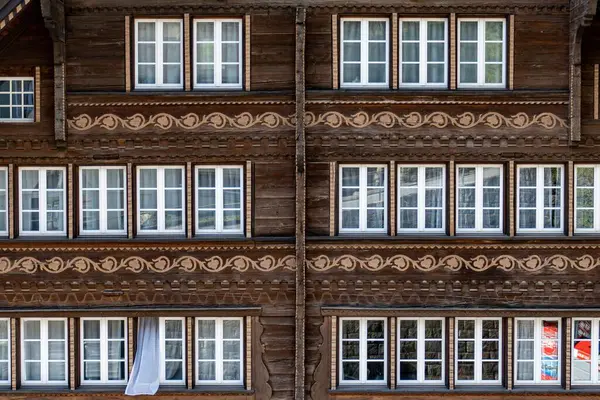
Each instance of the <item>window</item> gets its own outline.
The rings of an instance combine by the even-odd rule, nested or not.
[[[8,235],[8,200],[7,191],[8,173],[8,169],[4,167],[0,167],[0,235]]]
[[[242,88],[242,46],[241,42],[242,34],[242,23],[240,19],[203,19],[195,21],[196,31],[196,50],[194,54],[196,67],[194,71],[196,88],[211,87],[221,87]]]
[[[398,385],[423,384],[444,384],[444,360],[445,356],[444,341],[444,318],[429,318],[411,319],[399,318],[398,325]]]
[[[502,232],[502,166],[490,165],[477,166],[473,165],[464,165],[457,168],[458,181],[457,186],[457,232]]]
[[[141,19],[136,21],[135,39],[136,45],[135,59],[136,65],[136,88],[183,88],[182,48],[182,21],[175,19]]]
[[[517,224],[519,232],[533,232],[537,231],[560,232],[562,229],[562,206],[563,166],[534,166],[522,166],[518,167],[518,205]]]
[[[80,210],[81,234],[126,234],[126,212],[125,208],[126,200],[126,175],[124,167],[80,167]]]
[[[197,216],[197,233],[220,233],[224,232],[241,233],[243,221],[242,213],[243,185],[243,167],[196,167],[197,181],[197,194],[196,198]]]
[[[600,370],[598,366],[600,362],[600,339],[599,335],[600,331],[600,319],[584,318],[573,318],[572,362],[571,380],[573,385],[587,385],[600,383]]]
[[[186,352],[185,347],[185,322],[184,318],[160,318],[160,326],[159,331],[160,341],[160,384],[170,384],[181,385],[185,384],[185,356]]]
[[[501,384],[501,319],[497,318],[472,318],[468,319],[458,318],[456,322],[456,380],[457,384]]]
[[[445,232],[445,167],[441,165],[423,165],[419,166],[401,165],[398,169],[398,232]]]
[[[387,205],[387,166],[376,165],[368,166],[355,165],[357,166],[340,166],[341,173],[340,226],[340,232],[386,232],[387,217],[386,213]]]
[[[22,323],[22,347],[21,351],[22,359],[21,370],[22,384],[27,385],[51,384],[62,385],[67,385],[67,320],[51,318],[45,319],[35,319],[23,318]]]
[[[505,87],[506,63],[505,36],[506,37],[505,19],[472,19],[459,19],[458,24],[459,47],[458,52],[459,65],[458,74],[459,87]]]
[[[560,328],[559,319],[551,318],[516,318],[516,344],[515,355],[516,359],[515,366],[516,371],[515,384],[560,384]]]
[[[24,235],[49,234],[62,235],[66,234],[65,189],[65,168],[59,167],[48,167],[46,168],[20,168],[20,210],[21,214],[20,223],[20,232]]]
[[[575,205],[575,231],[581,233],[600,231],[600,165],[587,165],[583,166],[576,166],[575,171],[575,197],[574,201]]]
[[[10,319],[0,319],[0,385],[9,385],[11,381],[11,352],[10,339],[11,335],[10,328]]]
[[[243,368],[243,318],[197,318],[197,348],[196,352],[197,366],[197,384],[209,385],[214,384],[242,384]]]
[[[400,19],[400,78],[401,86],[432,86],[443,87],[447,86],[447,46],[446,39],[447,25],[446,19]]]
[[[382,18],[345,18],[340,21],[342,26],[341,69],[341,86],[351,87],[370,86],[388,86],[388,19]]]
[[[0,77],[0,122],[30,122],[34,121],[34,82],[33,78],[8,78]]]
[[[185,197],[183,185],[184,181],[184,169],[180,167],[139,167],[137,171],[138,187],[138,233],[184,233],[184,205]]]
[[[355,319],[341,318],[340,344],[341,348],[340,353],[341,368],[340,373],[340,384],[385,384],[387,380],[387,326],[385,318],[361,318]]]
[[[126,320],[122,318],[81,318],[81,384],[125,384],[127,379],[127,364],[126,355],[127,351],[126,336]]]

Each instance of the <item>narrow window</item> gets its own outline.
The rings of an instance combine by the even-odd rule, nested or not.
[[[23,318],[22,323],[21,339],[22,343],[21,354],[22,358],[21,369],[22,385],[67,385],[67,319],[37,319]]]
[[[213,87],[234,88],[242,88],[242,23],[241,19],[203,19],[195,21],[196,30],[195,69],[195,88],[209,88]]]
[[[34,78],[10,78],[0,77],[0,122],[34,122]]]
[[[168,385],[180,385],[185,384],[185,362],[186,358],[185,341],[185,318],[160,318],[160,326],[159,331],[160,341],[160,383]]]
[[[573,385],[595,385],[600,384],[600,371],[599,367],[600,361],[600,319],[584,318],[573,318],[572,357],[571,370],[571,380]]]
[[[516,369],[515,384],[560,384],[560,323],[559,319],[549,318],[516,318],[515,369]]]
[[[127,335],[126,328],[126,322],[124,318],[81,318],[81,384],[125,384],[127,380],[127,361],[126,357],[127,349],[126,339]]]
[[[458,223],[457,232],[502,232],[502,166],[492,165],[475,166],[471,164],[457,167],[457,219]]]
[[[20,168],[20,179],[19,183],[20,191],[19,203],[20,209],[20,231],[22,235],[66,235],[65,168],[59,167],[48,167],[46,168]]]
[[[445,167],[441,165],[424,165],[420,166],[406,165],[400,165],[398,169],[398,233],[414,232],[441,233],[445,231]]]
[[[575,232],[580,233],[585,233],[600,232],[600,165],[583,165],[581,166],[576,166],[575,173]]]
[[[459,65],[458,74],[459,87],[489,87],[504,88],[506,71],[506,45],[505,40],[506,34],[505,19],[459,19],[458,24],[459,47],[458,52]]]
[[[8,185],[8,169],[4,167],[0,167],[0,236],[8,236],[8,197],[7,193]]]
[[[375,86],[384,87],[388,86],[388,55],[389,51],[388,26],[388,19],[382,18],[343,18],[341,22],[341,40],[342,44],[341,51],[341,87],[356,87]]]
[[[559,165],[549,166],[533,166],[518,166],[518,205],[517,224],[519,232],[561,232],[563,228],[563,194],[562,190],[563,182],[563,167]]]
[[[11,344],[10,319],[0,319],[0,386],[5,386],[10,384],[11,380]]]
[[[196,383],[200,385],[242,385],[243,367],[243,318],[197,318],[197,348],[196,352],[197,366],[197,372]]]
[[[138,192],[138,230],[139,234],[150,233],[160,233],[183,234],[185,225],[184,210],[185,197],[184,186],[184,171],[183,167],[139,167],[137,170]]]
[[[456,384],[477,384],[496,385],[501,384],[501,319],[497,318],[458,318],[456,322]]]
[[[124,167],[80,167],[80,231],[82,235],[89,234],[126,234],[126,213],[125,209],[126,199],[126,175]]]
[[[183,88],[183,80],[182,55],[183,49],[182,42],[182,21],[175,19],[141,19],[136,21],[135,39],[136,47],[135,55],[136,65],[136,88]]]
[[[341,363],[340,374],[340,384],[385,384],[387,380],[387,326],[385,318],[342,318],[340,336],[340,359]]]
[[[445,359],[444,338],[445,334],[444,319],[440,318],[421,319],[408,319],[400,318],[398,324],[398,385],[428,384],[444,384],[444,369]]]
[[[401,86],[408,87],[447,87],[447,19],[400,19],[400,78]]]
[[[214,167],[203,167],[196,167],[197,185],[197,194],[196,198],[197,214],[196,228],[198,233],[242,233],[243,217],[242,211],[243,195],[243,168],[234,166]]]
[[[340,166],[341,175],[340,184],[341,197],[340,202],[340,232],[385,232],[387,228],[387,167],[382,165],[363,165],[351,166]]]

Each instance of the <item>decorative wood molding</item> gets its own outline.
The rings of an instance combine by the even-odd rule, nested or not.
[[[573,161],[569,161],[567,167],[567,178],[568,200],[568,212],[566,216],[567,224],[568,228],[567,233],[568,237],[572,237],[574,233],[575,216],[574,207],[574,184],[575,180],[574,165]]]
[[[70,390],[76,390],[76,361],[75,363],[77,345],[75,335],[75,318],[68,318],[68,330],[69,334],[68,343],[69,365],[69,386]]]
[[[493,244],[476,244],[457,240],[451,241],[446,244],[434,243],[412,243],[408,244],[400,243],[394,243],[390,244],[382,243],[362,243],[359,241],[349,244],[338,243],[320,244],[310,244],[306,246],[309,251],[330,250],[340,251],[345,250],[382,250],[405,251],[426,250],[430,251],[445,250],[475,250],[484,252],[493,251],[508,251],[525,250],[530,251],[547,250],[554,250],[559,252],[563,252],[568,250],[587,251],[596,251],[600,250],[600,243],[595,243],[591,244],[587,241],[573,242],[564,242],[566,241],[545,244],[541,243],[523,243],[502,240],[502,242]]]
[[[251,91],[251,14],[246,14],[244,19],[245,37],[245,45],[244,49],[245,53],[245,58],[244,62],[245,74],[244,87],[245,91]]]
[[[132,49],[131,44],[131,18],[128,14],[125,17],[125,35],[124,39],[125,61],[125,92],[131,92],[132,87],[131,82],[131,53]]]
[[[448,197],[449,195],[448,204],[449,235],[450,236],[455,236],[456,229],[455,224],[455,189],[456,185],[455,178],[455,163],[452,158],[449,162],[448,170],[449,174],[449,184]]]
[[[38,65],[35,68],[35,78],[34,82],[35,98],[35,122],[37,123],[41,122],[41,69]]]
[[[513,327],[514,319],[510,317],[506,318],[507,332],[507,338],[506,342],[507,348],[507,356],[506,365],[507,369],[506,374],[506,387],[509,391],[513,389],[513,372],[514,368],[513,351]]]
[[[389,355],[390,365],[389,369],[390,373],[390,389],[396,389],[396,352],[397,346],[396,327],[398,324],[398,320],[392,317],[389,319],[390,331],[390,341],[389,339],[390,347]]]
[[[245,330],[246,328],[245,337],[245,374],[245,387],[247,391],[252,390],[252,317],[245,317]]]
[[[186,317],[186,376],[187,389],[193,389],[194,384],[193,365],[194,367],[193,358],[193,351],[194,347],[195,339],[193,331],[194,325],[194,318],[190,317]]]
[[[396,165],[395,161],[390,161],[390,175],[389,173],[390,184],[389,188],[391,188],[389,195],[390,203],[389,207],[390,233],[391,237],[396,235]]]
[[[515,58],[515,15],[511,14],[509,17],[509,66],[508,77],[509,81],[508,90],[514,90],[514,80]]]
[[[133,216],[133,167],[132,163],[128,163],[127,166],[127,224],[128,238],[131,239],[134,237],[133,230],[134,223]]]
[[[192,77],[191,79],[192,63],[190,45],[191,40],[190,17],[190,13],[184,13],[183,20],[183,29],[184,51],[184,58],[183,62],[184,74],[184,91],[191,91],[192,87]]]
[[[447,364],[448,370],[448,387],[451,391],[455,389],[455,373],[454,369],[455,351],[455,317],[448,317],[448,360]]]
[[[335,236],[336,230],[335,231],[336,223],[336,173],[337,167],[336,162],[330,162],[329,175],[330,179],[329,186],[329,236]]]
[[[142,107],[153,107],[176,106],[201,106],[216,105],[220,106],[235,105],[295,105],[295,101],[260,100],[250,101],[221,101],[217,100],[209,101],[152,101],[130,102],[101,102],[97,103],[91,102],[75,102],[69,103],[69,107],[133,107],[137,108]]]
[[[450,16],[450,78],[450,90],[457,90],[457,62],[456,51],[457,47],[456,38],[456,13],[451,13]]]
[[[332,17],[331,33],[332,31],[332,88],[335,90],[339,89],[339,71],[338,48],[338,18],[337,14],[332,14],[331,19]]]
[[[8,223],[9,239],[15,239],[15,213],[14,191],[15,191],[14,184],[14,164],[8,164],[7,178],[8,198]]]
[[[337,387],[337,316],[331,316],[331,323],[330,321],[331,327],[331,369],[330,374],[331,390],[335,390]]]
[[[509,223],[509,236],[514,237],[516,233],[515,197],[515,164],[514,160],[510,160],[509,163],[508,189],[508,193],[509,199],[508,198],[509,208],[509,213],[508,217]]]
[[[10,318],[10,327],[11,365],[11,390],[17,390],[18,387],[17,382],[18,382],[17,377],[18,373],[17,366],[17,361],[18,357],[17,352],[17,343],[19,340],[17,333],[17,318]]]
[[[600,64],[595,64],[594,67],[594,91],[593,118],[596,120],[600,118],[599,108],[600,100],[599,98],[600,94],[599,95],[600,89]]]
[[[22,0],[14,6],[14,7],[4,18],[0,20],[0,32],[5,28],[6,28],[11,21],[20,14],[31,1],[32,0]]]
[[[399,62],[398,57],[399,53],[398,46],[399,35],[398,24],[398,13],[392,13],[392,19],[391,23],[392,35],[391,34],[392,40],[392,89],[398,89],[398,80]]]
[[[565,377],[564,381],[565,385],[565,390],[571,390],[571,378],[572,348],[572,342],[573,338],[572,333],[572,319],[568,316],[565,320],[565,357],[564,355],[565,363],[564,371]]]
[[[67,229],[68,239],[73,239],[74,235],[74,198],[75,200],[74,193],[73,168],[73,165],[71,162],[67,167]]]
[[[246,165],[245,170],[246,174],[245,203],[245,234],[247,238],[252,238],[252,194],[252,161],[246,161]]]
[[[322,320],[319,329],[320,342],[318,346],[318,353],[319,357],[315,364],[312,376],[312,383],[310,387],[311,400],[327,398],[330,387],[330,382],[329,378],[331,369],[330,363],[331,353],[331,345],[330,341],[331,329],[330,323],[332,318],[327,316],[321,318]]]
[[[255,359],[256,365],[252,370],[253,375],[252,379],[256,400],[267,400],[271,399],[273,391],[270,381],[270,372],[267,367],[267,363],[265,360],[265,351],[266,345],[263,341],[263,335],[265,330],[260,320],[260,317],[254,316],[253,318],[253,326],[254,332],[252,336],[252,346],[256,351]]]
[[[10,253],[52,252],[67,252],[72,253],[113,252],[117,251],[132,252],[191,252],[200,251],[213,252],[222,251],[226,252],[239,251],[247,254],[252,251],[282,251],[289,252],[294,250],[294,246],[289,244],[264,244],[251,241],[246,242],[214,244],[199,241],[179,242],[170,244],[160,243],[145,244],[144,242],[126,242],[118,241],[113,244],[100,244],[96,246],[93,242],[79,243],[74,242],[47,244],[36,246],[30,240],[17,246],[17,242],[11,242],[12,246],[7,246],[2,248],[3,254]],[[596,248],[590,246],[585,248]]]
[[[190,239],[192,238],[194,233],[194,229],[192,225],[193,217],[193,213],[192,198],[195,198],[196,193],[193,192],[192,185],[192,178],[193,174],[192,169],[192,163],[187,161],[186,166],[186,220],[187,218],[186,224],[187,238]]]
[[[135,347],[134,324],[134,317],[127,317],[127,332],[128,336],[127,347],[128,358],[127,356],[128,364],[128,375],[133,371],[134,356]]]

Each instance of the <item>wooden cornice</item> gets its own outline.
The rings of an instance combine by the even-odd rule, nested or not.
[[[0,9],[0,32],[9,26],[10,22],[14,20],[26,7],[32,0],[13,0],[8,2],[5,8]]]

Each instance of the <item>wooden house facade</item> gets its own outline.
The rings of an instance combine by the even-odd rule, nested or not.
[[[0,398],[124,399],[127,382],[141,369],[155,367],[160,387],[153,397],[212,399],[389,399],[449,397],[479,399],[595,397],[600,391],[600,23],[596,0],[460,0],[300,1],[0,0]],[[145,329],[156,331],[157,359],[141,362]]]

